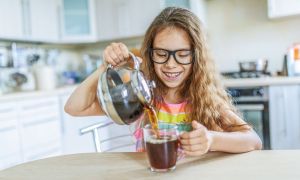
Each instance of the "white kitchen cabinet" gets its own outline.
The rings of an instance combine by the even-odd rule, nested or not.
[[[270,105],[269,103],[270,111],[270,127],[271,149],[299,149],[300,147],[300,85],[291,85],[289,86],[272,86],[269,88],[270,98]]]
[[[23,40],[49,42],[57,42],[59,37],[58,0],[50,0],[52,1],[44,0],[0,0],[0,20],[3,24],[0,29],[0,38],[11,39]]]
[[[28,161],[47,157],[51,155],[56,155],[62,153],[62,136],[61,129],[59,98],[55,96],[31,99],[20,101],[20,118],[20,132],[22,139],[22,148],[24,156],[25,161]]]
[[[22,0],[1,0],[0,3],[0,20],[1,24],[0,33],[0,38],[11,39],[19,39],[23,37],[23,31],[24,31],[23,27],[23,22],[22,18],[23,18]]]
[[[100,41],[111,40],[133,37],[143,36],[145,33],[148,27],[153,20],[156,15],[160,12],[161,8],[161,4],[160,0],[145,1],[133,0],[97,0],[97,18],[99,39]]]
[[[137,0],[96,0],[97,14],[97,20],[98,28],[99,40],[112,40],[124,38],[135,37],[143,36],[153,20],[164,8],[171,6],[176,6],[185,8],[189,9],[195,13],[203,21],[205,21],[205,5],[204,0],[150,0],[143,1]]]
[[[20,163],[22,162],[21,145],[21,140],[19,135],[18,126],[18,110],[15,105],[14,103],[0,103],[0,170]]]
[[[20,163],[62,154],[62,142],[61,119],[59,99],[58,95],[48,96],[49,97],[20,98],[10,101],[0,102],[0,169],[6,168]]]
[[[268,17],[271,18],[276,18],[285,17],[289,16],[300,15],[300,1],[298,0],[268,0]]]
[[[30,19],[30,23],[28,24],[30,31],[29,38],[33,40],[40,41],[53,42],[57,42],[59,39],[59,21],[60,23],[59,17],[58,0],[25,0],[29,2],[28,3],[29,8],[28,9],[28,15]]]
[[[60,4],[61,34],[61,42],[93,42],[97,40],[96,22],[95,1],[93,0],[60,0]]]

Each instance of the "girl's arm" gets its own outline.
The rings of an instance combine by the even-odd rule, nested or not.
[[[246,152],[254,150],[258,150],[262,148],[262,143],[260,139],[256,133],[252,129],[241,131],[230,132],[226,132],[208,131],[204,126],[197,122],[193,120],[192,125],[194,130],[190,132],[182,134],[180,138],[181,143],[185,153],[189,155],[195,156],[204,154],[210,150],[213,151],[220,151],[233,153],[237,153]],[[246,123],[238,117],[234,112],[228,111],[225,115],[231,118],[240,124]]]
[[[217,151],[231,152],[232,153],[246,152],[254,150],[258,150],[262,149],[262,144],[261,140],[254,130],[251,128],[252,129],[241,131],[229,132],[225,132],[209,131],[212,137],[212,141],[211,145],[210,150]],[[241,119],[236,114],[231,111],[227,111],[225,115],[230,118],[235,120],[238,124],[245,124],[245,122]]]
[[[84,81],[79,85],[71,95],[64,107],[65,112],[73,116],[88,116],[99,115],[103,115],[104,113],[100,107],[96,94],[97,91],[98,79],[100,75],[105,69],[105,65],[103,64],[93,73]]]

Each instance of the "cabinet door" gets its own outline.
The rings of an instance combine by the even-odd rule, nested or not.
[[[269,89],[269,93],[270,101],[269,99],[270,119],[270,123],[269,121],[270,127],[270,136],[271,148],[274,149],[283,149],[288,148],[288,138],[286,112],[284,94],[283,87],[279,86],[271,86]]]
[[[300,86],[298,85],[290,85],[292,86],[287,86],[285,90],[285,96],[286,100],[285,103],[287,113],[288,129],[290,146],[288,147],[291,149],[299,149],[300,147]]]
[[[294,85],[290,86],[271,86],[269,90],[270,94],[270,127],[271,149],[292,149],[299,148],[300,140],[299,142],[300,132],[300,121],[299,123],[300,115],[300,89],[298,85]]]
[[[153,21],[155,16],[160,12],[161,8],[161,4],[160,0],[145,1],[135,0],[97,0],[97,8],[98,12],[97,17],[99,35],[99,40],[110,40],[124,38],[142,36],[146,31],[151,22]]]
[[[298,0],[268,0],[268,17],[271,18],[277,18],[282,17],[295,15],[299,15],[300,13],[300,1]]]
[[[58,0],[29,0],[29,13],[30,19],[31,39],[42,41],[47,41],[54,42],[58,41],[59,33],[58,5]]]
[[[62,37],[62,41],[69,42],[92,42],[97,40],[96,28],[95,19],[95,4],[94,0],[61,0],[61,16],[62,24],[61,29]]]
[[[1,24],[0,33],[0,38],[4,38],[17,39],[22,38],[23,34],[23,30],[22,11],[22,0],[1,0],[0,3],[0,20]]]
[[[15,105],[14,103],[0,103],[0,157],[0,169],[8,168],[9,167],[18,164],[22,162],[21,145],[20,137],[18,131],[18,109]]]
[[[24,154],[25,161],[48,157],[49,155],[61,153],[61,142],[62,138],[59,104],[59,100],[57,96],[52,96],[44,98],[38,98],[30,100],[25,100],[20,102],[20,120],[21,132],[23,145],[22,146]]]
[[[117,20],[117,16],[115,14],[114,0],[98,0],[96,1],[97,13],[97,19],[99,39],[102,40],[110,40],[118,38]]]

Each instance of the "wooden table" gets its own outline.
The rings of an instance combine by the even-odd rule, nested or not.
[[[37,179],[41,180],[54,179],[72,179],[70,180],[81,179],[88,180],[95,179],[100,180],[107,179],[111,180],[120,179],[168,179],[172,180],[179,179],[183,180],[192,179],[201,179],[206,180],[210,179],[223,180],[247,179],[251,180],[264,179],[285,179],[292,180],[290,179],[300,180],[300,150],[273,151],[256,151],[248,153],[238,154],[214,153],[210,153],[203,156],[195,158],[191,157],[178,161],[176,170],[168,173],[154,173],[149,171],[145,153],[100,153],[78,154],[62,156],[39,160],[23,164],[4,170],[0,172],[0,179]]]

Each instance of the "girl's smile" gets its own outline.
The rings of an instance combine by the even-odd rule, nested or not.
[[[163,74],[164,74],[166,78],[164,78],[168,81],[173,81],[179,79],[179,76],[183,73],[181,72],[164,72],[163,70]]]

